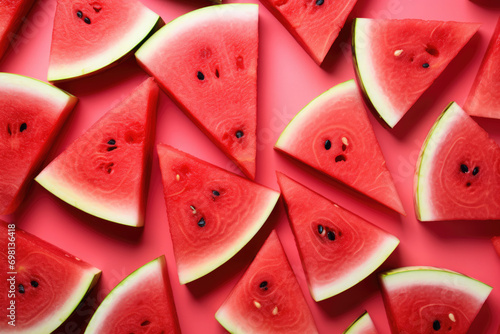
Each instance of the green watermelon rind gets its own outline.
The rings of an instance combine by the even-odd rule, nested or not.
[[[355,18],[353,22],[352,31],[352,40],[353,62],[359,81],[360,86],[372,107],[376,110],[381,118],[392,128],[398,123],[401,118],[377,81],[376,76],[375,66],[372,61],[372,57],[370,51],[369,38],[368,33],[373,20],[364,18]]]
[[[111,46],[106,53],[102,52],[99,56],[89,59],[88,58],[77,63],[71,63],[65,66],[62,63],[59,67],[49,66],[48,71],[47,80],[51,82],[63,81],[89,75],[105,69],[116,62],[129,54],[135,49],[159,26],[163,23],[161,17],[147,7],[143,6],[142,10],[136,13],[136,17],[134,21],[135,26],[124,29],[121,39]]]
[[[440,115],[429,132],[425,140],[419,155],[414,181],[414,193],[415,209],[418,220],[423,221],[432,221],[435,217],[432,202],[430,202],[432,189],[432,184],[426,183],[433,169],[433,160],[439,158],[436,154],[441,142],[447,139],[448,130],[453,128],[455,115],[454,110],[461,110],[456,102],[451,102]]]
[[[374,328],[374,325],[372,321],[370,316],[366,310],[365,312],[358,317],[343,333],[344,334],[350,334],[363,333],[364,330],[370,329]]]
[[[144,278],[165,270],[166,263],[164,255],[163,255],[147,263],[134,271],[120,282],[117,286],[115,286],[102,302],[92,317],[84,333],[85,334],[100,333],[99,325],[106,322],[106,316],[120,300],[120,298],[133,292],[141,282],[143,282]]]

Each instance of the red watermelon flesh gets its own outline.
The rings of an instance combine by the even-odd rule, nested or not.
[[[194,280],[214,270],[235,255],[258,231],[272,211],[279,197],[279,193],[166,145],[161,144],[157,146],[162,176],[167,214],[180,283],[184,284]]]
[[[448,106],[430,131],[422,147],[415,177],[415,206],[418,219],[422,221],[463,219],[464,220],[483,220],[500,219],[500,153],[500,146],[470,117],[454,102]]]
[[[107,220],[131,226],[143,226],[144,218],[155,131],[156,108],[159,89],[153,79],[149,78],[133,91],[130,96],[108,112],[44,169],[36,178],[37,182],[62,200],[88,213]]]
[[[365,311],[360,317],[353,322],[343,334],[378,334],[378,332],[375,327],[368,312]]]
[[[355,285],[369,275],[381,265],[399,244],[399,240],[393,236],[309,189],[283,174],[278,172],[277,177],[285,202],[290,223],[301,259],[312,297],[317,301],[329,298]]]
[[[76,0],[58,0],[55,14],[48,72],[48,81],[60,81],[88,75],[108,67],[131,52],[135,48],[162,22],[158,15],[150,10],[137,0],[102,0],[98,1]]]
[[[315,323],[309,308],[277,235],[273,230],[247,270],[215,315],[216,319],[230,332],[239,334],[252,333],[269,334],[273,333],[300,334],[309,334],[318,333]]]
[[[498,255],[500,256],[500,236],[496,236],[492,238],[492,242],[495,249]]]
[[[146,42],[136,53],[136,57],[141,67],[156,78],[159,84],[196,125],[251,179],[255,179],[256,137],[256,112],[258,41],[258,4],[227,4],[208,7],[193,11],[174,20],[161,29]]]
[[[393,334],[406,333],[433,334],[443,332],[453,334],[466,334],[470,326],[492,289],[490,286],[456,272],[430,267],[407,267],[394,270],[381,275],[382,294]]]
[[[15,34],[22,22],[22,20],[28,12],[32,6],[35,0],[4,0],[1,2],[0,19],[0,60],[4,53],[10,44],[16,40]]]
[[[263,3],[289,31],[319,66],[322,63],[325,57],[346,21],[349,14],[352,10],[357,0],[342,0],[338,1],[320,0],[264,0]]]
[[[1,128],[0,137],[0,214],[9,214],[14,212],[25,196],[26,191],[57,135],[67,117],[77,102],[77,98],[57,88],[43,82],[23,76],[6,73],[0,73],[0,124]]]
[[[85,334],[101,333],[112,334],[121,334],[125,333],[144,334],[152,333],[181,334],[167,271],[164,255],[146,264],[129,275],[115,287],[103,301],[94,314],[86,329]]]
[[[367,98],[373,107],[390,127],[394,127],[404,115],[442,72],[475,33],[479,28],[480,24],[470,23],[435,21],[427,21],[415,19],[397,20],[371,19],[364,19],[356,18],[353,24],[353,51],[354,61],[360,84]]]
[[[487,117],[500,119],[500,31],[500,19],[499,19],[487,50],[468,97],[465,103],[464,108],[470,115],[475,116]]]
[[[354,80],[350,80],[332,88],[316,98],[297,114],[287,126],[276,143],[275,149],[288,155],[343,183],[400,213],[405,215],[405,212],[387,167],[381,150],[369,120],[360,94]]]
[[[15,229],[15,224],[9,224],[0,220],[0,258],[1,262],[0,287],[2,293],[0,297],[0,305],[6,314],[13,300],[15,304],[15,328],[7,322],[13,320],[6,317],[0,324],[0,333],[49,333],[53,331],[69,316],[100,277],[100,271],[92,266],[39,238],[19,229]],[[12,253],[12,243],[15,243],[15,263],[11,268],[9,253],[9,249]]]

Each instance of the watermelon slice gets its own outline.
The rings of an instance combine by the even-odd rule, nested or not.
[[[365,110],[361,96],[354,80],[350,80],[334,87],[317,97],[298,113],[286,127],[275,145],[275,149],[292,157],[345,184],[402,214],[405,212],[387,167],[379,145]]]
[[[390,127],[394,127],[404,115],[441,73],[476,32],[479,28],[480,24],[455,22],[431,21],[412,19],[399,20],[367,19],[356,18],[353,24],[353,50],[354,62],[360,84],[368,100],[379,115]]]
[[[0,257],[1,263],[0,284],[0,305],[6,316],[0,323],[0,333],[49,333],[55,330],[76,308],[87,293],[95,284],[100,276],[101,271],[41,239],[22,230],[15,228],[15,224],[9,224],[0,220]]]
[[[230,332],[239,334],[250,333],[271,334],[269,333],[309,334],[318,333],[315,323],[309,308],[277,235],[273,230],[247,270],[218,311],[215,316],[218,322]]]
[[[180,283],[185,284],[209,273],[231,258],[256,234],[272,211],[279,197],[279,193],[234,174],[166,145],[161,144],[157,146],[162,176],[168,218]]]
[[[498,255],[500,256],[500,236],[496,236],[492,238],[492,242],[495,249]]]
[[[278,182],[284,198],[290,223],[299,252],[311,294],[314,300],[320,301],[340,293],[355,285],[369,275],[383,263],[400,243],[398,239],[354,214],[346,210],[283,174],[277,172]]]
[[[470,326],[492,289],[490,286],[461,274],[447,270],[430,267],[406,267],[387,272],[381,275],[382,294],[391,327],[392,333],[418,333],[427,334],[444,332],[452,334],[466,334]]]
[[[415,208],[418,219],[422,221],[451,220],[457,219],[466,220],[483,220],[500,219],[500,153],[500,148],[477,123],[472,120],[454,101],[446,108],[429,133],[423,145],[417,165],[415,180]]]
[[[43,82],[23,76],[6,73],[0,73],[0,124],[2,129],[0,136],[0,215],[13,213],[24,198],[27,189],[34,175],[38,170],[62,125],[77,102],[77,98],[57,88]]]
[[[133,51],[156,27],[162,24],[161,18],[137,0],[112,0],[98,1],[76,0],[58,0],[55,15],[48,71],[48,81],[61,81],[89,75],[106,68]]]
[[[464,108],[470,115],[477,116],[495,118],[500,119],[500,66],[498,65],[500,62],[500,19],[499,19],[487,50],[468,97],[465,103]]]
[[[375,327],[368,312],[365,311],[362,315],[351,324],[343,334],[378,334],[378,332]]]
[[[295,38],[319,66],[322,63],[325,57],[346,21],[349,14],[352,10],[357,0],[324,1],[325,0],[300,1],[302,2],[283,0],[263,0],[262,3],[267,7]]]
[[[133,333],[154,333],[177,334],[181,333],[167,271],[164,255],[146,264],[132,273],[117,285],[102,302],[94,314],[86,329],[84,334],[103,333],[110,334]]]
[[[0,17],[0,60],[4,53],[10,44],[16,39],[15,34],[18,29],[22,23],[23,18],[25,17],[32,6],[35,0],[3,0],[1,4]]]
[[[206,7],[186,14],[170,22],[149,39],[135,54],[140,66],[156,78],[159,84],[176,103],[211,140],[251,179],[255,179],[256,137],[256,96],[258,45],[258,4],[228,4]]]
[[[149,78],[144,82],[126,99],[107,113],[44,169],[36,178],[37,182],[62,200],[88,213],[110,221],[132,226],[143,226],[152,156],[152,147],[154,141],[157,98],[159,90],[153,79]]]

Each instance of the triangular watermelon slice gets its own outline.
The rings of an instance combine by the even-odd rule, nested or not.
[[[430,131],[423,145],[417,165],[415,180],[415,208],[418,219],[422,221],[451,220],[485,220],[500,219],[500,146],[492,140],[484,130],[454,102],[448,106]]]
[[[75,0],[57,0],[48,71],[48,81],[61,81],[89,75],[106,68],[133,51],[154,29],[162,23],[161,18],[155,13],[136,0],[115,0],[97,1]]]
[[[382,294],[391,327],[392,333],[413,333],[432,334],[436,333],[465,334],[493,288],[483,283],[453,271],[430,267],[404,267],[387,272],[381,275]]]
[[[368,276],[384,262],[399,244],[399,240],[393,236],[302,185],[283,174],[278,172],[277,177],[285,202],[290,223],[301,259],[311,294],[314,300],[320,301],[335,295],[350,288]]]
[[[468,97],[465,103],[464,108],[470,115],[477,116],[495,118],[500,119],[500,31],[500,17],[499,19],[489,45],[478,72]]]
[[[134,333],[150,333],[181,334],[169,280],[165,259],[163,255],[139,268],[124,279],[107,295],[94,314],[86,329],[85,334],[94,334],[102,333],[111,334]]]
[[[7,1],[2,1],[0,11],[0,60],[8,47],[8,46],[16,40],[16,36],[15,34],[21,24],[23,19],[27,14],[34,2],[34,0],[5,0]]]
[[[346,0],[326,1],[322,0],[302,1],[301,2],[284,0],[263,0],[262,3],[267,7],[295,38],[319,66],[320,66],[345,23],[357,0]]]
[[[318,332],[309,308],[277,235],[273,230],[253,261],[216,314],[216,318],[223,327],[230,332],[242,334],[258,333],[262,334],[281,333],[313,334]]]
[[[153,79],[149,78],[144,82],[125,100],[108,112],[44,169],[36,178],[37,182],[62,200],[88,213],[110,221],[132,226],[143,226],[155,131],[156,108],[159,89]]]
[[[353,50],[354,62],[360,83],[368,100],[379,115],[390,127],[394,127],[405,114],[434,81],[476,32],[479,28],[480,24],[470,23],[435,21],[427,21],[415,19],[396,20],[388,19],[372,19],[356,18],[353,24]]]
[[[349,80],[330,89],[316,98],[297,114],[287,126],[279,138],[275,146],[276,149],[370,197],[375,200],[404,215],[405,212],[387,167],[381,150],[369,120],[360,94],[354,80]]]
[[[135,54],[140,66],[156,78],[159,84],[196,125],[251,179],[255,179],[256,137],[256,95],[258,47],[258,4],[226,4],[207,7],[193,11],[170,22],[151,37]]]
[[[0,260],[1,264],[0,283],[0,305],[4,312],[4,318],[0,323],[0,333],[51,333],[63,323],[77,307],[83,298],[95,284],[100,277],[101,271],[76,257],[37,237],[15,227],[14,223],[9,224],[0,220]]]
[[[500,236],[496,236],[492,238],[492,242],[495,249],[498,255],[500,256]]]
[[[370,315],[365,311],[362,315],[353,322],[343,333],[344,334],[378,334],[378,332],[375,327],[373,322],[371,319]]]
[[[77,102],[77,98],[53,86],[31,78],[7,73],[0,73],[0,135],[0,215],[13,213],[24,198],[27,189],[56,137],[65,120]]]
[[[279,197],[279,193],[166,145],[161,144],[157,146],[160,163],[169,225],[180,283],[185,284],[209,273],[231,258],[257,233],[272,211]]]

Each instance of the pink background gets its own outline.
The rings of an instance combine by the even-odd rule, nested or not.
[[[453,100],[463,105],[497,20],[500,10],[483,7],[465,0],[359,0],[345,28],[333,46],[322,67],[318,67],[264,6],[260,6],[260,55],[258,84],[258,148],[257,181],[278,191],[274,170],[280,170],[350,210],[394,234],[401,240],[401,244],[379,271],[409,265],[431,265],[456,270],[494,286],[500,284],[500,260],[495,253],[489,239],[494,235],[500,235],[500,221],[480,222],[453,221],[420,223],[415,218],[412,199],[412,186],[415,164],[420,147],[428,131],[445,106]],[[353,17],[400,18],[417,18],[482,22],[482,28],[393,131],[384,128],[373,115],[369,115],[408,215],[404,217],[342,190],[326,180],[307,173],[274,151],[273,146],[288,121],[313,98],[334,85],[354,77],[350,48],[350,25]],[[214,314],[243,273],[271,229],[276,228],[321,333],[340,333],[367,308],[381,334],[389,332],[376,275],[372,275],[350,290],[318,304],[309,296],[293,237],[280,201],[262,231],[234,258],[213,273],[190,284],[181,287],[178,282],[169,234],[157,157],[155,152],[145,227],[137,229],[122,226],[97,219],[67,205],[35,183],[18,213],[2,219],[16,222],[18,226],[47,240],[103,270],[101,281],[71,318],[58,329],[55,333],[81,333],[98,303],[115,285],[133,270],[161,254],[166,255],[181,327],[184,333],[225,333],[214,318]],[[109,109],[129,94],[146,76],[132,57],[118,66],[99,75],[59,85],[81,99],[46,161],[51,160]],[[17,41],[0,64],[0,71],[11,72],[46,80],[53,17],[56,0],[39,0],[29,15]],[[167,143],[224,168],[237,171],[235,167],[162,92],[160,98],[157,121],[157,142]],[[473,324],[470,333],[495,333],[500,323],[500,288],[495,288]],[[208,4],[202,1],[142,0],[167,22],[179,15]],[[496,141],[500,144],[500,120],[476,119]]]

